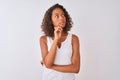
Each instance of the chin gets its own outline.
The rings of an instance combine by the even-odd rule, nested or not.
[[[66,25],[62,26],[60,27],[62,28],[66,27],[64,26]]]

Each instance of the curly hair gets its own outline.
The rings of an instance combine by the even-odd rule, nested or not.
[[[56,4],[54,5],[47,10],[44,16],[41,27],[42,29],[42,30],[46,36],[53,37],[54,35],[54,27],[52,23],[52,18],[51,20],[52,13],[54,9],[58,8],[62,9],[65,15],[66,19],[66,23],[64,29],[63,27],[63,32],[66,33],[69,31],[70,31],[71,28],[73,23],[72,20],[72,19],[66,10],[62,5]]]

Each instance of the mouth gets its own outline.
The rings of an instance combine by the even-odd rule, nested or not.
[[[60,21],[59,26],[64,27],[65,26],[65,22],[61,22]]]

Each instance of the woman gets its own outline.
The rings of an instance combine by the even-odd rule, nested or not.
[[[40,45],[42,56],[42,60],[41,62],[43,66],[44,71],[43,72],[43,76],[42,80],[75,80],[75,76],[74,73],[78,73],[80,68],[80,59],[79,40],[77,36],[73,34],[68,33],[70,30],[72,26],[72,20],[65,8],[61,5],[57,4],[55,4],[47,10],[44,16],[43,21],[41,27],[45,35],[41,36],[40,39]]]

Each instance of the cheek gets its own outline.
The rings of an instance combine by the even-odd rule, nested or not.
[[[56,26],[58,25],[58,21],[54,19],[52,19],[52,23],[55,27]]]
[[[66,16],[65,18],[65,23],[66,21]]]

